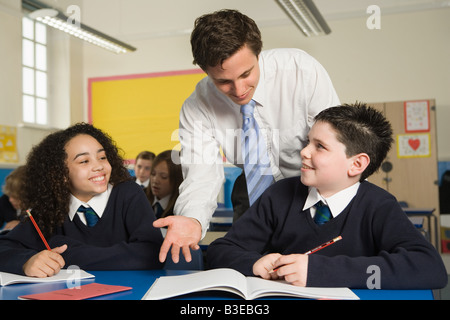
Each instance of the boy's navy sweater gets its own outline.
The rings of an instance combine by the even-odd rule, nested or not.
[[[441,258],[437,251],[413,225],[401,208],[394,196],[382,189],[366,181],[362,182],[356,195],[343,212],[322,226],[315,225],[309,210],[302,210],[308,194],[308,188],[302,184],[299,177],[284,179],[271,186],[249,210],[235,223],[225,237],[215,241],[208,247],[207,260],[210,268],[226,267],[235,269],[246,275],[253,276],[252,268],[254,263],[266,253],[294,254],[303,253],[340,235],[343,239],[309,256],[307,279],[307,286],[328,287],[368,288],[368,281],[371,285],[373,280],[368,278],[375,274],[373,270],[378,270],[382,289],[428,289],[445,287],[447,280],[447,273]]]
[[[62,255],[66,263],[65,268],[71,265],[76,265],[85,270],[114,270],[153,269],[162,267],[158,259],[159,251],[163,240],[160,230],[153,227],[154,214],[149,202],[141,188],[133,181],[127,181],[114,186],[112,190],[102,217],[94,227],[87,227],[76,214],[72,222],[67,216],[62,226],[57,228],[55,234],[47,239],[50,247],[52,248],[67,244],[68,248]],[[0,271],[23,274],[23,266],[26,261],[35,254],[46,249],[37,232],[29,219],[20,224],[6,235],[0,237]]]

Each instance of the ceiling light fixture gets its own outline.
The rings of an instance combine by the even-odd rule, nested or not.
[[[71,22],[73,21],[57,10],[52,8],[45,8],[34,11],[28,15],[30,18],[52,27],[58,29],[78,38],[118,54],[123,53],[131,52],[137,49],[129,45],[89,27],[77,21]]]
[[[312,36],[316,36],[329,34],[331,30],[315,5],[312,0],[275,0],[291,19],[300,29],[304,35],[308,37]]]

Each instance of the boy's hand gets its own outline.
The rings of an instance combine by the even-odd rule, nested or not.
[[[62,245],[64,246],[57,247],[51,250],[44,250],[38,253],[33,256],[24,264],[23,268],[25,275],[32,277],[36,277],[41,278],[52,276],[58,273],[63,266],[64,268],[65,262],[61,255],[67,248],[67,245]]]
[[[253,271],[254,275],[262,277],[264,279],[270,280],[270,279],[274,280],[279,278],[276,272],[273,272],[273,269],[277,267],[276,263],[281,256],[282,258],[282,255],[278,253],[272,253],[264,256],[254,263],[253,267]]]
[[[284,277],[284,280],[290,283],[290,284],[305,287],[307,282],[308,260],[308,255],[302,254],[292,254],[290,255],[281,255],[275,263],[275,268],[279,267],[276,273],[278,277]]]

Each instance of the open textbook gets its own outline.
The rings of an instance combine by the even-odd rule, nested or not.
[[[94,277],[94,275],[88,273],[82,270],[78,269],[61,269],[58,274],[50,277],[42,278],[31,277],[25,276],[9,273],[4,272],[0,272],[0,286],[4,286],[12,284],[21,283],[39,283],[48,282],[65,281],[69,281],[85,279]]]
[[[177,276],[162,276],[156,280],[141,300],[156,300],[165,299],[195,292],[211,290],[227,291],[238,295],[244,299],[251,300],[258,298],[270,296],[282,296],[297,297],[313,299],[333,299],[356,300],[360,298],[347,288],[332,288],[300,287],[294,286],[282,281],[266,280],[255,277],[247,277],[237,271],[232,269],[222,268],[198,272],[190,274]]]

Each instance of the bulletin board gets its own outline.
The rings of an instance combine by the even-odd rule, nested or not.
[[[15,163],[19,162],[19,158],[17,148],[17,131],[16,127],[8,126],[4,125],[0,125],[0,163]]]
[[[201,69],[110,77],[88,78],[88,122],[108,133],[124,153],[123,157],[133,163],[137,154],[144,150],[152,151],[156,154],[175,147],[179,144],[178,138],[179,114],[182,104],[193,92],[197,83],[207,75]]]

